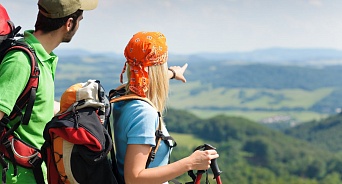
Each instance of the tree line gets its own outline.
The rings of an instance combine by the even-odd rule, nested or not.
[[[320,184],[332,184],[341,183],[342,156],[341,152],[333,152],[328,149],[322,149],[315,144],[288,134],[270,129],[262,125],[240,117],[229,117],[221,115],[208,119],[201,119],[186,111],[181,110],[169,109],[165,116],[165,121],[170,132],[174,132],[192,134],[199,138],[203,139],[216,147],[220,155],[219,162],[220,168],[223,172],[221,176],[222,180],[228,183],[245,184],[280,184],[285,183]],[[184,145],[180,145],[173,150],[172,159],[178,159],[189,154],[193,150]],[[180,180],[185,181],[189,180],[189,176],[183,175]],[[338,123],[342,124],[340,119]]]

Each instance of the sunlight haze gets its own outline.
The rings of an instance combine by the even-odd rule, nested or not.
[[[189,54],[207,52],[225,52],[248,51],[274,47],[297,48],[329,48],[342,50],[342,0],[280,0],[276,1],[270,0],[166,0],[159,1],[148,0],[100,0],[97,9],[84,12],[84,18],[81,22],[79,31],[69,44],[62,44],[58,49],[83,49],[93,52],[109,52],[122,53],[126,44],[133,34],[139,31],[161,31],[167,38],[170,52],[180,54]],[[11,18],[16,25],[20,25],[25,29],[33,29],[37,11],[37,2],[30,0],[2,0],[2,4],[6,7]]]

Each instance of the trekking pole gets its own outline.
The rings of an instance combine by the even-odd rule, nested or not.
[[[214,175],[214,179],[216,179],[217,184],[222,184],[220,176],[220,174],[223,172],[221,171],[220,170],[217,163],[217,159],[212,159],[211,162],[210,167]],[[206,150],[215,149],[216,151],[216,148],[208,144],[204,144],[205,148],[203,149]]]
[[[222,184],[221,180],[220,175],[222,172],[219,168],[217,163],[217,159],[212,159],[211,162],[210,167],[214,175],[214,179],[216,179],[217,184]],[[200,184],[200,183],[203,173],[205,173],[205,171],[204,170],[201,170],[197,171],[194,182],[194,184]],[[198,150],[203,149],[203,151],[205,150],[209,150],[213,149],[215,150],[217,149],[209,144],[203,144],[205,145],[198,146],[195,150],[195,151]],[[190,172],[189,175],[191,176]]]
[[[201,170],[197,171],[197,172],[196,176],[197,174],[196,179],[194,183],[195,184],[200,184],[201,178],[202,178],[202,174],[206,172],[204,170]]]
[[[213,159],[210,165],[212,171],[214,175],[214,179],[216,179],[217,184],[222,184],[221,180],[220,175],[222,171],[220,171],[220,170],[217,163],[216,159]]]

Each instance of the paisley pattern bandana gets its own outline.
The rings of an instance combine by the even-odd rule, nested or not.
[[[146,97],[146,92],[148,89],[149,80],[148,79],[148,67],[155,65],[160,65],[166,62],[168,56],[166,40],[165,36],[159,32],[138,32],[133,36],[125,48],[124,53],[126,60],[124,67],[120,76],[120,82],[123,83],[123,75],[126,70],[126,65],[129,64],[130,68],[130,79],[129,83],[130,85],[129,89],[133,92],[142,97]]]

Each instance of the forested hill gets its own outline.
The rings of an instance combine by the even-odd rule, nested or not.
[[[191,62],[189,69],[191,73],[186,76],[189,81],[195,81],[199,80],[203,83],[210,83],[216,88],[222,87],[231,88],[256,88],[279,89],[296,89],[313,90],[326,87],[342,87],[342,65],[327,66],[323,67],[309,66],[277,65],[263,64],[235,65],[228,64],[226,61],[217,61],[215,62],[204,61],[200,62]]]
[[[312,121],[304,123],[295,127],[284,130],[285,134],[299,139],[307,141],[318,148],[325,150],[328,150],[334,152],[342,152],[342,146],[341,142],[342,138],[342,114],[338,114],[319,121]]]
[[[342,72],[342,59],[340,51],[319,49],[295,50],[287,49],[268,49],[251,52],[241,53],[215,54],[177,55],[169,55],[169,65],[183,65],[186,61],[189,65],[185,75],[188,83],[183,84],[178,81],[171,81],[170,106],[189,110],[199,115],[208,117],[218,114],[234,115],[243,116],[253,120],[262,122],[265,118],[273,118],[283,114],[296,123],[319,118],[319,117],[333,114],[342,106],[342,80],[340,80]],[[56,99],[58,100],[64,90],[71,85],[78,82],[83,82],[89,79],[99,79],[107,91],[119,85],[119,77],[125,60],[122,55],[112,54],[93,54],[81,51],[71,50],[67,53],[58,53],[60,57],[56,77]]]
[[[267,59],[266,54],[255,57],[266,62],[236,58],[230,58],[213,55],[174,56],[170,54],[169,65],[176,65],[188,62],[189,66],[186,72],[187,83],[183,84],[178,81],[171,80],[170,108],[165,114],[165,121],[171,134],[178,134],[181,138],[175,140],[181,143],[173,150],[172,161],[189,155],[194,149],[193,144],[206,142],[216,147],[220,154],[219,160],[223,183],[242,184],[331,184],[342,183],[341,176],[342,155],[339,147],[341,118],[334,110],[342,106],[342,87],[340,78],[342,73],[341,57],[313,57],[313,55],[296,60],[292,60],[284,55],[279,55],[273,50],[274,55],[279,59]],[[119,76],[123,66],[124,58],[117,55],[105,54],[94,55],[89,53],[77,54],[71,54],[61,55],[56,76],[56,96],[57,100],[67,87],[78,82],[84,82],[89,79],[99,79],[107,91],[119,85]],[[296,121],[305,115],[308,120],[314,115],[320,120],[308,122],[283,131],[275,130],[254,121],[266,117],[278,117],[278,115],[288,116],[292,118],[288,125],[293,126],[292,121]],[[188,181],[189,177],[185,175],[181,177],[182,181]],[[188,140],[183,140],[182,136],[192,137]],[[271,51],[267,57],[273,56]]]
[[[266,184],[286,184],[290,183],[315,184],[333,184],[342,183],[340,169],[342,162],[341,150],[333,152],[328,148],[324,149],[312,142],[309,142],[286,135],[281,132],[273,130],[259,124],[243,118],[237,117],[217,116],[207,119],[201,119],[186,111],[181,110],[169,109],[166,114],[165,121],[170,132],[174,132],[194,135],[199,139],[216,147],[220,155],[218,161],[220,168],[223,172],[221,176],[224,182],[222,183],[245,184],[255,184],[259,183]],[[174,149],[173,161],[188,155],[194,149],[187,146],[193,145],[192,140],[177,140],[183,143]],[[334,133],[333,135],[321,137],[322,142],[332,139],[336,140],[340,137]],[[326,130],[324,128],[316,127],[316,133]],[[304,134],[310,131],[310,129],[304,128],[300,130]],[[189,178],[185,175],[180,178],[185,181]],[[341,124],[341,120],[337,120],[334,124]],[[334,147],[334,145],[329,144],[328,147]],[[337,126],[329,126],[333,129]]]
[[[279,52],[283,50],[270,49],[257,52],[263,53],[258,60],[265,58],[266,62],[254,62],[247,60],[257,60],[253,57],[245,57],[246,60],[238,60],[229,54],[220,54],[216,58],[214,54],[203,54],[184,56],[169,56],[169,65],[181,65],[187,62],[189,65],[186,75],[188,82],[199,81],[202,83],[210,83],[214,87],[237,88],[254,88],[285,89],[298,88],[308,90],[312,90],[325,87],[342,87],[342,73],[342,52],[332,50],[329,52],[324,50],[315,51],[324,53],[316,57],[317,60],[302,60],[294,62],[290,65],[283,60],[290,57],[285,54],[296,55],[291,58],[304,53],[308,52],[308,49],[301,52],[294,50],[292,54],[289,49],[284,51],[283,55],[278,54],[272,61],[266,58],[272,56],[272,52]],[[83,51],[67,52],[63,51],[60,57],[59,67],[57,77],[57,87],[70,83],[78,81],[83,81],[89,78],[97,78],[101,79],[107,88],[114,86],[119,83],[118,79],[123,66],[124,60],[122,56],[115,54],[91,54]],[[323,56],[328,57],[328,53],[331,53],[336,65],[329,65],[330,59],[323,60]],[[313,58],[314,56],[308,57],[302,56],[296,60]],[[235,55],[238,59],[244,53],[240,53]],[[61,94],[61,89],[57,89],[57,96]],[[308,53],[316,53],[314,50]],[[281,56],[285,58],[280,61]],[[210,60],[210,55],[214,58]]]

